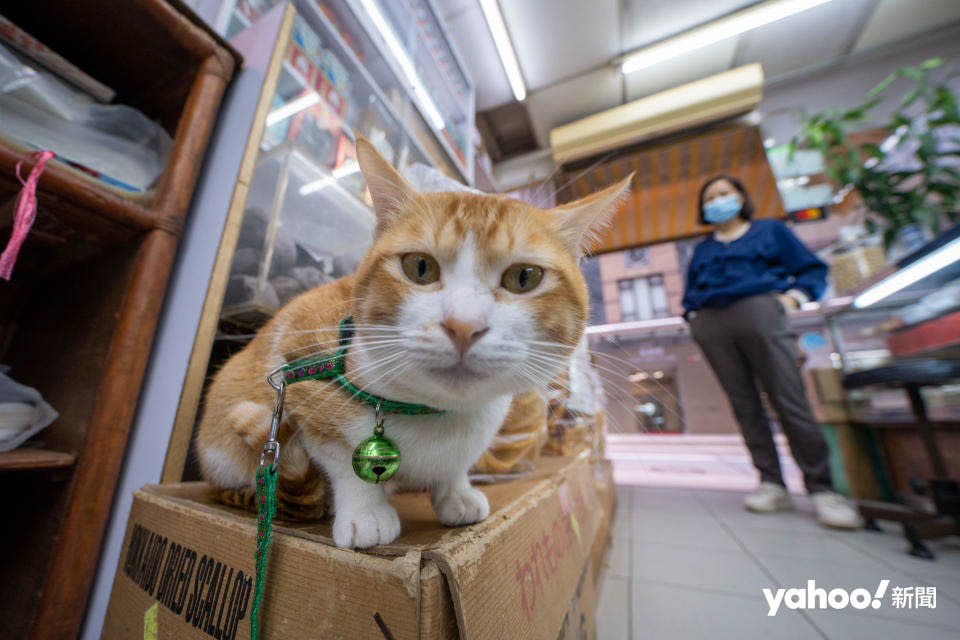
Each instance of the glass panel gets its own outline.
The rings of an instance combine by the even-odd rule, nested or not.
[[[249,329],[258,327],[280,307],[301,292],[353,272],[372,241],[375,220],[366,186],[356,160],[355,139],[361,132],[394,164],[401,168],[412,162],[429,163],[427,156],[413,140],[355,55],[356,40],[352,47],[324,20],[317,23],[326,28],[318,33],[299,15],[295,20],[255,168],[221,317],[229,323]]]
[[[369,0],[290,0],[303,19],[319,34],[325,37],[322,47],[336,51],[336,57],[345,67],[347,80],[357,71],[376,86],[381,105],[389,105],[395,117],[417,140],[425,156],[451,176],[473,182],[473,138],[474,90],[428,0],[371,1],[371,5],[395,35],[402,55],[409,61],[423,87],[421,93],[436,110],[423,114],[413,103],[414,90],[371,18],[365,5]],[[237,0],[222,30],[229,37],[245,28],[271,8],[286,0]]]
[[[370,14],[369,5],[374,5],[373,11],[379,11],[387,21],[403,47],[419,79],[423,84],[427,96],[422,96],[430,113],[435,106],[442,122],[434,122],[429,112],[425,114],[428,122],[432,122],[446,144],[454,154],[457,163],[465,173],[469,166],[468,157],[472,122],[467,105],[470,100],[470,84],[446,38],[444,31],[427,0],[351,0],[352,6]]]
[[[634,292],[630,281],[621,281],[619,284],[619,294],[621,314],[621,321],[631,321],[636,319],[636,306]]]
[[[669,310],[667,297],[662,275],[650,276],[652,302],[654,313],[654,317],[665,317],[669,316]]]

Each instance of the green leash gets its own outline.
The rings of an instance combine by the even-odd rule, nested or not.
[[[277,401],[272,415],[270,433],[264,445],[256,474],[258,515],[255,587],[251,619],[251,640],[258,640],[260,623],[260,607],[262,602],[273,519],[276,512],[276,490],[280,449],[277,437],[282,415],[286,385],[306,380],[332,380],[361,401],[375,407],[374,435],[360,443],[354,452],[352,464],[356,475],[365,481],[373,483],[384,482],[394,475],[400,464],[401,456],[395,444],[384,435],[384,413],[408,415],[444,414],[443,410],[423,405],[388,400],[366,392],[353,385],[346,377],[345,368],[346,353],[354,332],[352,317],[348,317],[340,322],[339,349],[333,356],[302,358],[283,365],[269,374],[266,381],[277,391]]]
[[[268,551],[271,537],[272,523],[276,509],[276,487],[278,474],[275,465],[259,466],[257,473],[258,526],[257,539],[255,592],[251,617],[251,640],[256,640],[259,635],[259,613],[266,571]]]

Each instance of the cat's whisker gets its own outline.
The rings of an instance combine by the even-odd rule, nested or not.
[[[375,335],[369,336],[365,335],[357,336],[353,339],[353,342],[362,342],[366,344],[373,344],[383,340],[406,339],[406,336],[400,335],[385,335]],[[330,338],[307,343],[295,348],[288,349],[288,351],[295,350],[301,350],[307,347],[328,344],[333,344],[340,346],[342,342],[341,338],[338,337],[334,338]]]
[[[395,352],[387,351],[385,353],[378,355],[376,360],[346,372],[348,376],[352,381],[365,372],[378,366],[383,366],[386,362],[394,360],[402,354],[403,350],[396,350]],[[386,345],[380,350],[385,350],[392,347],[392,345]]]
[[[558,162],[554,168],[546,178],[545,177],[537,189],[530,197],[530,204],[534,204],[536,202],[537,198],[542,191],[548,184],[552,184],[552,179],[561,169],[563,165]]]
[[[335,354],[341,347],[340,338],[335,338],[328,341],[323,341],[288,350],[288,354],[295,356],[287,359],[287,363],[306,358],[327,356]],[[354,339],[353,344],[362,344],[364,349],[372,352],[381,351],[399,344],[405,343],[407,339],[393,338],[366,338],[361,336]],[[265,378],[276,369],[277,364],[263,363],[261,375],[257,377],[257,381],[251,384],[248,389],[253,389],[262,382],[266,385]],[[315,350],[302,354],[295,353],[301,350],[311,348]],[[330,343],[329,347],[321,347],[325,343]]]
[[[632,402],[636,401],[631,391],[627,387],[614,384],[608,379],[604,379],[600,382],[605,387],[609,386],[612,390],[619,391]],[[625,372],[595,362],[591,362],[591,368],[606,372],[617,378],[625,378]],[[657,380],[653,375],[649,375],[649,379],[664,391],[666,396],[680,404],[680,399],[671,390]],[[678,418],[681,424],[686,424],[683,415],[666,404],[662,404],[663,409]],[[632,414],[634,411],[632,406],[608,393],[605,396],[618,403]],[[630,366],[634,370],[639,370],[651,374],[636,364],[620,359],[616,359]],[[544,356],[531,350],[529,354],[532,358],[543,358]],[[601,352],[598,356],[607,355]]]
[[[650,370],[638,364],[603,351],[590,349],[589,352],[597,358],[606,358],[616,363],[621,364],[634,370],[648,374],[648,379],[666,393],[671,399],[676,400],[680,405],[680,399],[667,387],[656,378]],[[607,368],[608,372],[620,376],[624,375],[624,371],[618,371]],[[618,347],[625,355],[629,355],[622,347]]]
[[[524,376],[524,379],[537,385],[543,385],[545,393],[549,394],[550,390],[545,387],[552,387],[553,390],[566,391],[569,396],[570,390],[568,386],[532,373],[527,372]],[[633,406],[617,398],[607,395],[605,399],[625,410],[632,415],[634,412]],[[557,400],[564,409],[572,413],[578,415],[582,413],[569,405],[563,395],[558,398],[553,398],[552,402]]]
[[[313,357],[320,358],[334,355],[340,348],[339,344],[323,349],[317,349],[309,353],[301,354],[287,360],[285,364]],[[382,343],[368,344],[364,343],[364,348],[369,351],[374,352],[384,350],[406,341],[400,340],[395,343],[392,341]],[[276,365],[264,364],[262,371],[262,378],[264,379],[276,369]],[[291,349],[290,354],[294,353],[297,349]]]
[[[634,371],[640,371],[648,374],[650,379],[666,393],[670,398],[679,402],[679,398],[668,388],[657,380],[651,373],[641,365],[618,357],[608,352],[587,348],[587,352],[597,358],[606,358],[620,364],[622,364]],[[619,376],[623,376],[624,372],[607,367],[603,367],[595,362],[590,363],[596,368],[601,368],[614,375]],[[562,343],[552,343],[541,341],[527,341],[528,343],[539,344],[547,344],[558,346]],[[618,348],[626,355],[630,355],[623,348],[618,346]]]
[[[350,404],[359,394],[359,391],[367,391],[389,374],[408,365],[403,353],[397,353],[394,357],[375,363],[371,363],[369,366],[358,369],[354,376],[354,383],[358,390],[342,401],[339,405],[334,407],[334,411],[344,408]],[[399,358],[400,362],[388,370],[380,373],[377,377],[372,380],[360,382],[363,371],[368,371],[375,366],[385,367],[396,362]]]
[[[297,428],[295,433],[298,433],[310,425],[313,418],[319,411],[323,410],[324,422],[331,425],[348,421],[352,416],[349,407],[353,396],[338,404],[327,404],[310,407],[307,408],[306,412],[296,417]]]
[[[267,375],[273,371],[275,367],[270,366],[263,370],[262,376],[257,376],[256,381],[245,387],[245,390],[252,391],[260,385],[267,385],[266,379]],[[386,349],[394,347],[394,344],[378,344],[371,346],[364,344],[364,348],[368,351],[372,352],[383,351]],[[309,357],[313,355],[320,356],[327,354],[331,355],[339,349],[339,346],[326,351],[318,351],[314,353],[305,355],[300,357]]]
[[[296,335],[305,333],[320,332],[328,332],[339,333],[340,328],[339,324],[321,326],[305,329],[287,329],[276,331],[265,331],[261,330],[256,333],[250,335],[263,335],[267,336],[280,335]],[[357,330],[372,331],[401,331],[401,329],[395,326],[374,324],[364,324],[353,322],[352,327]]]
[[[296,359],[301,359],[310,357],[314,355],[320,355],[336,353],[342,346],[339,339],[335,340],[325,341],[309,344],[288,350],[286,354],[291,355],[297,354]],[[356,339],[353,344],[363,345],[364,348],[407,343],[410,339],[403,337],[391,337],[387,338],[375,339],[370,340]],[[317,348],[325,344],[331,344],[331,346],[324,348]],[[309,349],[314,349],[303,354],[297,353]]]
[[[566,187],[572,184],[583,176],[586,175],[594,169],[607,161],[615,154],[615,151],[611,151],[601,157],[592,164],[576,174],[568,180],[560,185],[552,194],[555,200],[555,196]]]
[[[606,372],[618,378],[625,378],[624,372],[595,362],[590,365],[595,369]],[[679,403],[679,398],[655,378],[651,375],[648,379],[656,383],[665,393],[669,397]],[[632,391],[628,392],[625,387],[612,384],[613,380],[605,379],[600,382],[606,387],[608,382],[611,384],[611,388],[619,390],[633,399]],[[664,404],[664,408],[672,413],[676,416],[684,423],[683,416]],[[534,354],[529,355],[536,358],[541,357]],[[633,367],[641,369],[640,367]]]
[[[397,353],[375,363],[371,363],[364,367],[360,367],[353,373],[354,379],[365,371],[377,366],[386,366],[400,358],[403,354]],[[331,415],[336,416],[339,410],[346,407],[357,394],[355,392],[341,404],[333,407],[323,407],[323,409]],[[295,414],[300,408],[309,402],[319,393],[328,389],[324,386],[321,386],[300,403],[290,410],[291,414]],[[298,422],[302,422],[307,423],[312,416],[320,409],[316,407],[303,417],[298,418]],[[303,427],[298,427],[298,430]]]

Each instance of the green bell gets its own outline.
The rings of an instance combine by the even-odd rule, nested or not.
[[[400,451],[393,441],[388,438],[378,429],[371,437],[361,442],[356,448],[352,457],[353,468],[357,476],[364,481],[377,484],[389,480],[398,470],[401,460]]]

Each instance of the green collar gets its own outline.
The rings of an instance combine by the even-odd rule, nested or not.
[[[443,414],[443,410],[424,405],[388,400],[362,390],[355,386],[346,378],[345,367],[346,352],[354,334],[353,319],[349,316],[340,322],[339,350],[332,356],[302,358],[283,365],[280,369],[285,384],[292,384],[300,381],[330,379],[336,382],[355,397],[368,404],[375,407],[379,405],[382,412],[387,413],[408,415]]]

